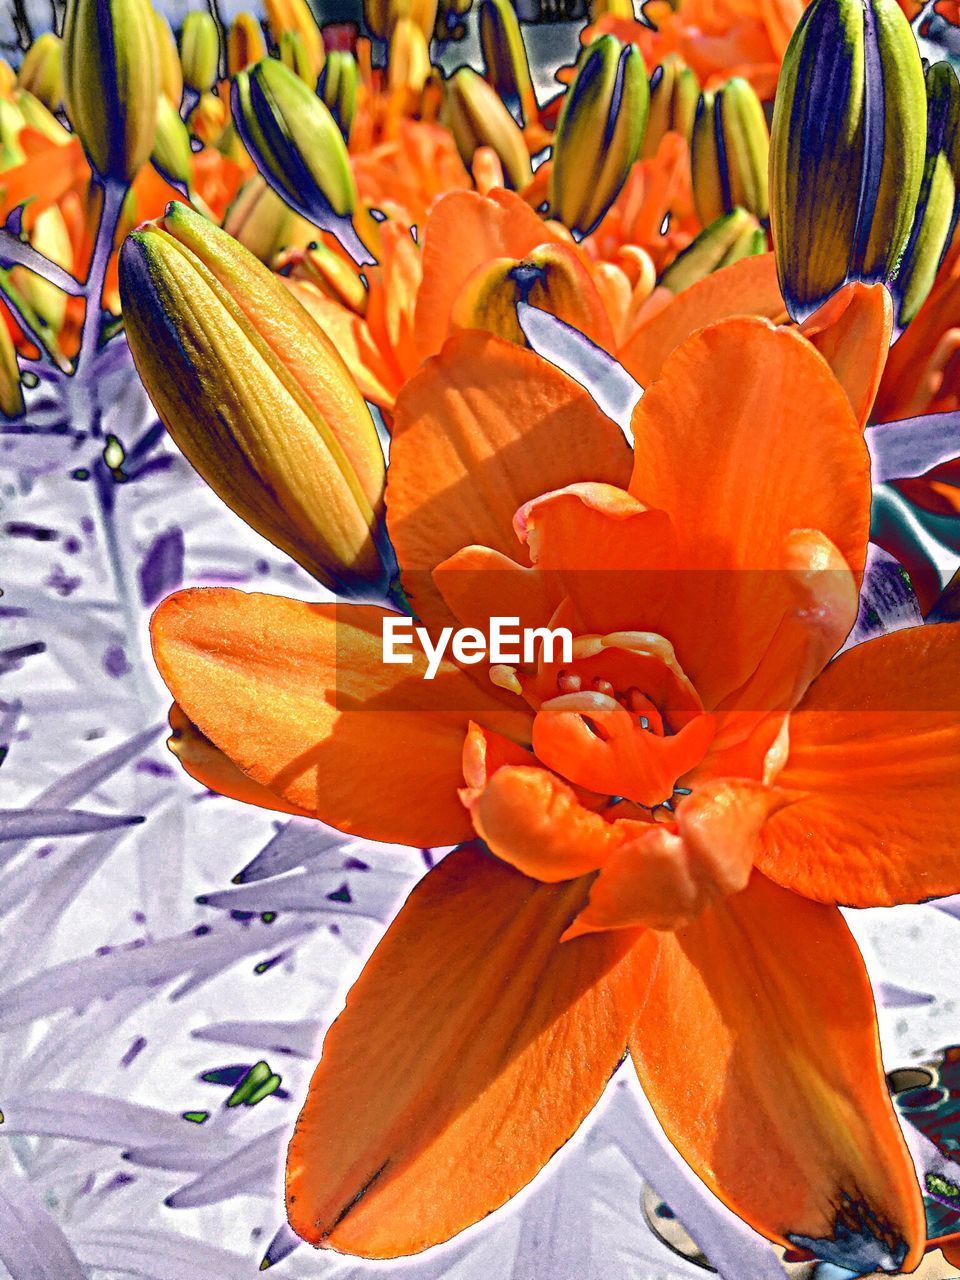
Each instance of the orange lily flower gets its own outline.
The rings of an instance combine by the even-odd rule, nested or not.
[[[650,70],[670,54],[676,54],[695,71],[704,89],[714,88],[735,75],[748,79],[762,100],[773,101],[779,69],[789,38],[806,5],[802,0],[666,0],[648,0],[643,6],[644,22],[607,13],[585,29],[580,38],[584,45],[609,32],[625,43],[638,45]]]
[[[576,637],[572,659],[492,667],[442,662],[436,680],[424,683],[425,654],[403,667],[381,662],[382,608],[305,603],[225,589],[183,591],[163,602],[152,621],[157,667],[191,728],[179,754],[203,783],[307,813],[366,837],[423,846],[469,841],[430,872],[395,919],[329,1033],[288,1155],[288,1209],[293,1227],[309,1242],[371,1257],[397,1257],[446,1239],[495,1209],[531,1179],[588,1114],[628,1047],[656,1112],[683,1157],[726,1203],[772,1239],[842,1258],[845,1241],[886,1269],[915,1267],[926,1244],[921,1193],[885,1087],[869,980],[836,903],[871,907],[957,891],[960,865],[950,830],[960,758],[960,720],[936,696],[960,677],[960,633],[947,625],[896,632],[832,658],[854,620],[870,515],[869,459],[848,394],[806,337],[759,318],[731,317],[694,334],[670,352],[633,416],[634,451],[578,384],[527,350],[486,333],[456,334],[398,396],[387,490],[388,524],[408,600],[427,631],[518,615],[526,626],[567,624]]]

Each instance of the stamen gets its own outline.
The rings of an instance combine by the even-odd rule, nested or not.
[[[582,677],[576,674],[561,671],[557,680],[557,686],[561,693],[573,693],[580,692],[582,685]]]
[[[614,687],[609,681],[599,678],[593,680],[592,687],[595,691],[610,697],[614,697]]]
[[[516,669],[511,666],[503,664],[496,664],[489,667],[489,677],[496,686],[517,695],[522,695],[522,687],[517,676]]]

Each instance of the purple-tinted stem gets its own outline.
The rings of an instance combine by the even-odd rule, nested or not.
[[[98,347],[101,330],[102,292],[117,227],[126,192],[126,186],[108,178],[104,181],[102,205],[90,268],[84,288],[86,296],[86,306],[77,365],[78,371],[89,364]]]
[[[19,265],[48,281],[70,296],[82,296],[84,292],[84,285],[68,272],[31,246],[4,229],[0,229],[0,262],[5,267]]]

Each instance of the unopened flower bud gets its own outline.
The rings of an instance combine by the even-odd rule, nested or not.
[[[291,272],[291,278],[312,284],[323,293],[359,315],[365,314],[368,301],[367,290],[355,267],[326,245],[317,242],[298,254],[296,263]]]
[[[252,527],[294,558],[320,581],[338,591],[362,593],[383,588],[385,573],[375,541],[380,522],[385,471],[381,449],[369,411],[337,349],[279,279],[226,233],[183,204],[173,204],[162,221],[139,228],[121,250],[120,277],[125,328],[137,369],[162,421],[194,467],[222,499]]]
[[[325,60],[323,37],[306,0],[265,0],[265,8],[269,29],[275,45],[280,48],[284,31],[296,33],[303,43],[312,79],[311,87],[315,86]]]
[[[300,34],[295,31],[286,31],[281,34],[278,50],[280,61],[292,71],[312,89],[316,88],[316,79],[306,47]]]
[[[611,35],[602,36],[589,46],[580,60],[576,76],[567,93],[556,128],[549,197],[550,212],[576,234],[590,234],[619,193],[642,146],[649,108],[649,88],[643,58],[636,45],[624,45]]]
[[[176,41],[168,21],[158,10],[153,9],[159,87],[160,91],[178,111],[183,95],[183,75]]]
[[[228,74],[231,78],[239,72],[267,57],[267,48],[259,22],[250,12],[241,12],[235,16],[228,31],[227,42],[227,64]]]
[[[37,98],[27,90],[15,89],[13,95],[13,101],[23,118],[24,125],[34,130],[59,145],[67,145],[71,140],[71,135],[52,112]]]
[[[63,50],[63,83],[68,114],[94,170],[102,177],[128,185],[150,157],[154,141],[159,90],[155,21],[149,0],[70,0],[66,15]]]
[[[356,111],[359,82],[359,68],[355,57],[350,52],[333,50],[328,54],[318,85],[318,93],[339,126],[345,138],[349,137]]]
[[[24,404],[20,374],[15,347],[6,323],[0,318],[0,414],[7,418],[16,418],[24,413]]]
[[[733,78],[715,92],[704,93],[698,105],[692,135],[692,169],[694,201],[698,217],[704,226],[736,208],[745,209],[763,221],[768,215],[768,181],[769,135],[762,106],[754,90],[745,79]]]
[[[45,32],[38,37],[24,54],[17,78],[19,87],[33,94],[52,112],[59,110],[63,101],[62,47],[60,38],[52,32]]]
[[[910,237],[893,284],[893,292],[898,304],[898,321],[902,327],[910,322],[929,293],[940,265],[953,237],[960,205],[960,82],[949,61],[932,64],[926,73],[927,109],[926,160]]]
[[[241,138],[261,174],[287,204],[316,225],[334,232],[354,255],[370,258],[352,228],[351,218],[356,204],[356,187],[343,136],[325,104],[288,67],[269,57],[234,78],[231,99],[233,118]]]
[[[226,212],[223,223],[224,229],[266,265],[272,265],[277,255],[285,249],[304,247],[316,239],[316,228],[289,207],[258,174],[254,174],[242,187]]]
[[[462,67],[445,82],[444,117],[466,166],[471,167],[474,154],[480,146],[490,147],[500,160],[509,186],[521,191],[533,177],[529,155],[522,131],[493,87],[471,68]]]
[[[6,59],[0,58],[0,97],[8,97],[12,92],[17,83],[17,74]]]
[[[396,20],[392,28],[389,43],[387,62],[387,76],[388,88],[394,93],[407,95],[412,108],[422,92],[432,70],[428,39],[417,22],[411,18],[403,17]]]
[[[846,280],[889,281],[909,237],[924,166],[926,103],[922,66],[914,34],[896,0],[813,0],[802,16],[787,49],[778,84],[773,117],[770,168],[771,221],[781,287],[789,312],[797,320],[804,320]]]
[[[199,94],[205,93],[212,89],[218,77],[220,52],[218,31],[213,16],[207,11],[190,11],[184,20],[180,35],[180,57],[184,82],[188,88]]]
[[[695,73],[674,55],[669,55],[650,75],[650,109],[641,157],[647,159],[655,156],[664,135],[668,132],[679,133],[690,145],[700,91],[700,87]]]
[[[193,159],[188,130],[177,110],[165,95],[161,94],[158,100],[156,135],[151,159],[154,166],[165,179],[185,194],[189,193],[192,181]]]
[[[528,58],[515,8],[509,0],[482,0],[479,10],[478,24],[486,78],[501,97],[510,102],[516,101],[519,106],[523,123],[529,126],[537,117],[537,105]]]
[[[767,236],[757,219],[748,211],[738,208],[719,217],[702,231],[692,242],[664,271],[659,283],[675,294],[680,292],[712,272],[729,265],[743,257],[767,252]]]

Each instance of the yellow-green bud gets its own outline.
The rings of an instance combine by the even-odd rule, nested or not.
[[[291,70],[313,90],[316,86],[316,77],[313,72],[312,64],[302,37],[297,31],[284,31],[281,35],[278,48],[280,61]]]
[[[277,255],[284,249],[305,247],[316,239],[316,229],[312,224],[295,212],[270,188],[259,174],[255,174],[242,186],[226,212],[223,222],[224,229],[266,265],[272,265]]]
[[[0,414],[7,418],[16,418],[24,413],[24,403],[17,357],[13,342],[6,324],[0,322]]]
[[[305,46],[312,70],[312,84],[315,85],[325,61],[325,52],[322,34],[306,0],[265,0],[267,21],[274,44],[279,48],[283,32],[296,32],[301,38]]]
[[[953,237],[960,208],[960,82],[949,61],[932,64],[926,73],[927,103],[926,161],[910,237],[893,284],[893,292],[898,304],[898,322],[903,327],[911,321],[929,293],[940,265]]]
[[[189,133],[177,110],[165,95],[161,94],[158,101],[157,127],[153,151],[151,157],[153,165],[166,180],[185,193],[189,193],[192,184],[193,164]]]
[[[52,112],[59,110],[63,99],[63,78],[62,71],[63,57],[61,39],[51,31],[40,35],[25,53],[18,72],[17,83],[23,89],[31,93]]]
[[[575,77],[565,97],[556,128],[549,192],[550,212],[576,234],[586,235],[594,229],[617,197],[642,146],[649,108],[649,88],[643,58],[636,45],[624,45],[612,35],[604,35],[592,43],[581,57]]]
[[[348,138],[356,112],[359,83],[359,68],[355,57],[350,52],[333,50],[328,54],[318,85],[318,93],[339,126],[344,137]]]
[[[293,557],[320,581],[338,591],[361,592],[382,588],[386,576],[375,541],[381,518],[385,468],[373,420],[347,368],[332,343],[278,277],[226,233],[183,204],[173,204],[160,222],[139,228],[123,245],[120,260],[120,287],[126,333],[136,366],[162,421],[193,466],[222,499],[253,528]]]
[[[227,40],[227,65],[228,73],[231,78],[249,66],[259,61],[267,55],[266,45],[260,25],[256,18],[250,12],[240,12],[234,19],[229,29]]]
[[[350,242],[351,251],[365,252],[349,222],[356,204],[356,187],[343,137],[328,108],[297,75],[277,60],[268,58],[234,77],[231,100],[233,119],[241,138],[261,174],[288,205],[318,226],[335,232],[343,243]]]
[[[63,50],[64,91],[68,115],[94,169],[101,177],[129,184],[149,158],[154,142],[159,87],[155,21],[149,0],[70,0],[67,8]]]
[[[532,169],[529,155],[522,131],[493,87],[471,68],[463,67],[456,71],[444,84],[443,114],[465,165],[471,166],[475,151],[482,146],[490,147],[500,159],[508,186],[521,190],[532,180]]]
[[[202,94],[212,89],[218,78],[220,51],[219,36],[216,23],[212,15],[205,11],[192,11],[186,15],[180,33],[180,58],[185,85],[195,93]]]
[[[743,78],[733,78],[714,93],[704,93],[698,105],[692,135],[692,167],[694,202],[700,222],[706,226],[724,213],[742,207],[764,221],[768,215],[769,134],[762,106],[752,86]]]
[[[537,107],[529,63],[516,11],[510,0],[481,0],[478,22],[485,76],[502,98],[518,103],[524,124],[531,124],[537,117]]]
[[[25,162],[27,156],[19,142],[19,136],[26,124],[25,118],[18,104],[9,98],[0,97],[0,173]]]
[[[153,14],[158,65],[159,86],[161,94],[167,97],[173,106],[179,109],[183,95],[183,75],[176,41],[169,23],[164,15],[154,9]]]
[[[925,161],[926,98],[921,61],[914,35],[896,0],[814,0],[805,11],[789,43],[778,84],[773,117],[770,168],[771,221],[781,287],[790,314],[799,321],[804,319],[847,280],[888,281],[894,272],[909,236]]]
[[[670,54],[662,64],[655,68],[650,77],[650,107],[645,138],[641,154],[643,158],[653,158],[663,137],[667,132],[675,132],[684,137],[689,145],[691,141],[700,88],[696,74],[676,56]]]
[[[675,294],[680,292],[712,272],[729,265],[743,257],[764,253],[768,248],[766,234],[755,217],[746,210],[738,208],[722,215],[703,230],[692,242],[664,271],[659,283]]]
[[[26,126],[40,133],[49,140],[64,146],[70,142],[71,134],[42,102],[26,89],[15,89],[13,96],[13,100],[20,112]]]

